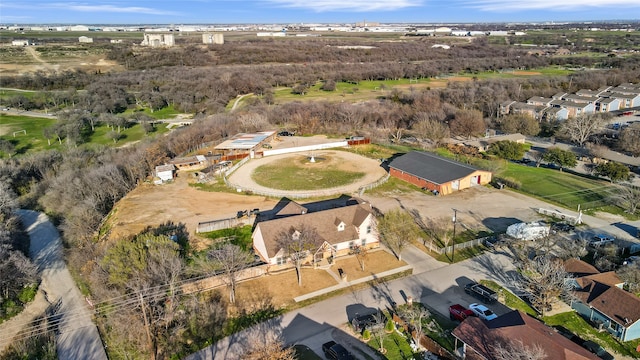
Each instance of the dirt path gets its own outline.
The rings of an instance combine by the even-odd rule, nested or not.
[[[46,69],[51,70],[56,70],[60,66],[56,65],[52,65],[42,59],[37,53],[37,52],[34,47],[30,46],[26,46],[28,47],[25,47],[26,52],[30,54],[34,59],[35,60],[43,65]]]

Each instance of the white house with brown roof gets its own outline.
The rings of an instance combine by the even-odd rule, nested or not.
[[[640,338],[640,298],[622,289],[624,283],[613,271],[602,273],[598,272],[595,268],[579,260],[565,261],[565,269],[576,276],[574,283],[575,288],[574,297],[571,302],[571,306],[574,310],[592,323],[597,325],[599,329],[604,330],[610,333],[621,341],[627,341]]]
[[[265,262],[272,265],[283,265],[288,263],[289,256],[279,243],[279,239],[283,232],[297,231],[304,227],[315,229],[320,239],[318,248],[308,254],[308,263],[314,263],[330,257],[336,257],[348,254],[351,249],[356,246],[363,246],[369,248],[379,248],[379,240],[371,205],[366,202],[355,200],[344,206],[311,212],[307,207],[291,201],[274,214],[273,219],[258,222],[252,234],[253,248],[256,254]]]
[[[160,165],[155,168],[156,175],[160,180],[160,182],[164,182],[168,181],[173,180],[175,174],[176,168],[173,164],[168,164],[164,165]]]

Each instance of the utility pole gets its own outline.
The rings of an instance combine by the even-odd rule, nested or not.
[[[455,239],[456,233],[457,215],[457,211],[456,209],[452,209],[454,210],[454,214],[452,219],[454,227],[453,227],[452,246],[452,252],[451,263],[453,263],[455,254]]]

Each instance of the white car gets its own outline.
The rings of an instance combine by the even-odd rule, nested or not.
[[[469,305],[469,309],[476,315],[480,318],[487,321],[492,320],[498,317],[498,316],[485,306],[481,304],[475,303],[473,303]]]

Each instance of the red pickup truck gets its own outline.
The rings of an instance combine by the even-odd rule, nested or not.
[[[474,313],[470,310],[459,304],[454,304],[449,307],[449,309],[450,319],[453,320],[462,321],[468,317],[473,316],[474,316]]]

